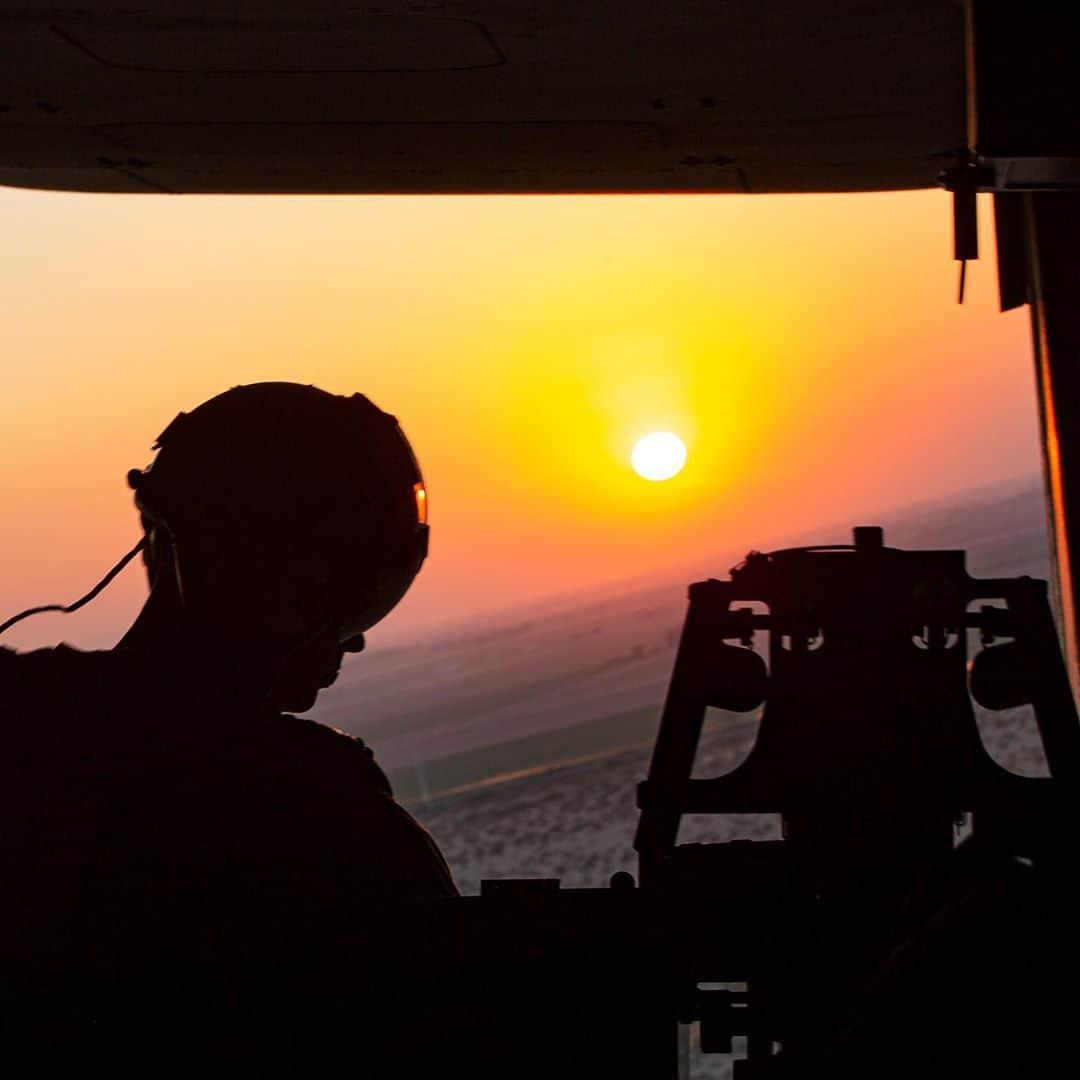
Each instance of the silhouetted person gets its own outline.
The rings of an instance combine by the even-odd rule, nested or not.
[[[101,1061],[116,1071],[163,1073],[162,1054],[183,1069],[229,1058],[250,1061],[248,1048],[223,1049],[244,1030],[257,1031],[285,1076],[312,1053],[299,1035],[269,1040],[275,1007],[294,1017],[305,995],[283,1007],[280,987],[255,1006],[245,986],[258,966],[288,965],[298,930],[358,926],[374,942],[381,910],[456,894],[447,866],[430,837],[393,798],[387,779],[361,741],[286,712],[306,710],[335,678],[344,653],[362,649],[364,632],[398,603],[427,555],[426,494],[411,450],[395,420],[360,395],[345,398],[295,384],[267,383],[235,388],[176,418],[160,436],[152,466],[128,475],[143,522],[150,596],[134,624],[112,651],[84,653],[65,646],[18,655],[0,648],[3,754],[0,758],[0,852],[2,870],[0,979],[5,979],[7,1045],[24,1049],[39,1036],[46,1062]],[[187,1031],[144,1032],[141,1051],[130,1026],[147,1026],[138,1009],[159,1013],[190,1008],[194,994],[206,1011]],[[235,950],[258,959],[229,986],[225,956]],[[155,956],[161,959],[160,985],[152,985]]]

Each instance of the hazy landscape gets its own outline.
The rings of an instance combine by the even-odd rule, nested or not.
[[[560,876],[567,885],[601,884],[617,869],[633,867],[634,783],[643,777],[673,659],[689,581],[709,575],[707,570],[677,581],[629,586],[624,590],[515,612],[363,656],[318,707],[316,718],[366,739],[389,774],[399,795],[430,828],[445,851],[462,891],[475,892],[482,877],[506,875]],[[1042,491],[1035,480],[883,516],[887,542],[895,546],[967,548],[969,571],[977,576],[1048,575],[1048,562]],[[739,761],[753,740],[756,717],[719,713],[707,729],[698,768],[702,775],[722,773]],[[1037,770],[1039,754],[1024,718],[994,715],[980,718],[990,751],[1019,771]],[[711,575],[724,576],[756,539],[748,537],[742,548],[716,554]],[[830,533],[796,540],[846,542],[845,526]],[[767,830],[769,822],[741,822],[745,836]]]

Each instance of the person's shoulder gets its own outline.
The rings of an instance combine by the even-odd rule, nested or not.
[[[8,718],[31,717],[40,720],[47,717],[65,717],[73,713],[85,713],[101,700],[114,696],[110,691],[116,677],[108,653],[86,652],[62,644],[54,647],[21,652],[0,647],[0,707]]]
[[[345,769],[355,776],[363,778],[370,785],[386,795],[391,794],[390,784],[381,768],[376,764],[372,750],[360,738],[311,719],[290,714],[280,714],[276,719],[277,731],[291,752],[321,769]]]
[[[33,667],[48,665],[74,665],[86,663],[107,654],[100,652],[81,650],[63,642],[53,646],[43,647],[27,651],[19,651],[6,646],[0,646],[0,664]]]
[[[368,856],[359,860],[366,882],[363,888],[374,893],[389,888],[393,895],[432,898],[458,895],[446,860],[428,831],[394,798],[389,780],[375,761],[372,751],[361,739],[311,719],[286,714],[281,716],[306,775],[318,778],[319,791],[331,800],[341,799],[341,806],[359,809],[359,818],[344,814],[324,819],[321,836],[325,846],[332,847],[330,833],[339,826],[354,859],[364,850]]]
[[[0,686],[5,688],[16,678],[19,665],[19,655],[6,647],[0,646]]]
[[[331,749],[337,752],[345,752],[371,758],[373,753],[360,738],[310,718],[284,713],[279,715],[279,721],[285,731],[294,738],[320,749]]]
[[[82,652],[63,643],[54,647],[42,648],[20,653],[7,647],[0,647],[0,679],[29,685],[39,680],[48,686],[55,686],[58,678],[62,679],[78,672],[86,672],[97,666],[100,654]]]

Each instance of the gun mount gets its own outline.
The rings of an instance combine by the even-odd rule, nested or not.
[[[802,928],[790,927],[786,954],[760,941],[747,968],[734,971],[729,958],[700,959],[697,981],[746,981],[750,993],[741,999],[698,997],[703,1046],[727,1047],[732,1025],[750,1036],[743,1075],[772,1075],[784,1060],[790,1076],[809,1066],[850,1005],[854,995],[894,945],[913,896],[939,873],[956,844],[957,825],[970,814],[974,845],[995,856],[1038,856],[1073,818],[1071,800],[1080,763],[1080,730],[1043,582],[1030,579],[975,579],[966,573],[963,551],[906,551],[885,547],[879,527],[856,528],[852,546],[798,548],[748,556],[727,581],[708,580],[691,586],[689,606],[647,781],[640,785],[637,840],[642,890],[692,898],[737,894],[753,905],[780,883],[800,900]],[[971,698],[990,709],[1032,705],[1051,777],[1018,777],[994,763],[981,744]],[[707,707],[747,712],[762,705],[760,727],[750,755],[728,775],[696,780],[691,773]],[[676,843],[683,814],[776,813],[782,817],[783,841],[710,845]],[[767,659],[752,648],[759,630],[767,636]],[[978,649],[969,666],[969,637],[977,637]]]
[[[508,1053],[518,1077],[621,1075],[651,1080],[683,1075],[677,1024],[699,1021],[702,1051],[730,1054],[741,1035],[748,1055],[734,1064],[740,1080],[830,1075],[823,1065],[864,992],[880,975],[894,949],[951,897],[961,820],[972,826],[965,844],[967,884],[1007,860],[1060,861],[1065,832],[1075,825],[1075,782],[1080,772],[1080,731],[1044,583],[1031,579],[976,579],[967,574],[963,551],[908,551],[885,547],[881,528],[856,528],[853,545],[752,553],[728,580],[694,583],[647,779],[639,787],[640,886],[618,873],[609,890],[560,889],[556,881],[486,882],[483,895],[451,902],[455,946],[471,969],[475,1004],[457,994],[461,1030],[488,1023],[526,1056]],[[981,742],[972,701],[992,710],[1031,704],[1049,765],[1049,777],[1016,776],[994,762]],[[726,776],[695,778],[693,765],[708,708],[746,712],[762,708],[756,740],[746,759]],[[782,820],[783,840],[678,844],[684,814],[774,813]]]

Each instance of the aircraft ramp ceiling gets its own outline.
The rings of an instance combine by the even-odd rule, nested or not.
[[[931,187],[965,141],[962,11],[953,0],[847,3],[624,0],[600,3],[565,0],[383,0],[369,5],[320,1],[211,3],[192,0],[131,0],[126,4],[0,2],[0,184],[69,190],[129,192],[799,192]]]

